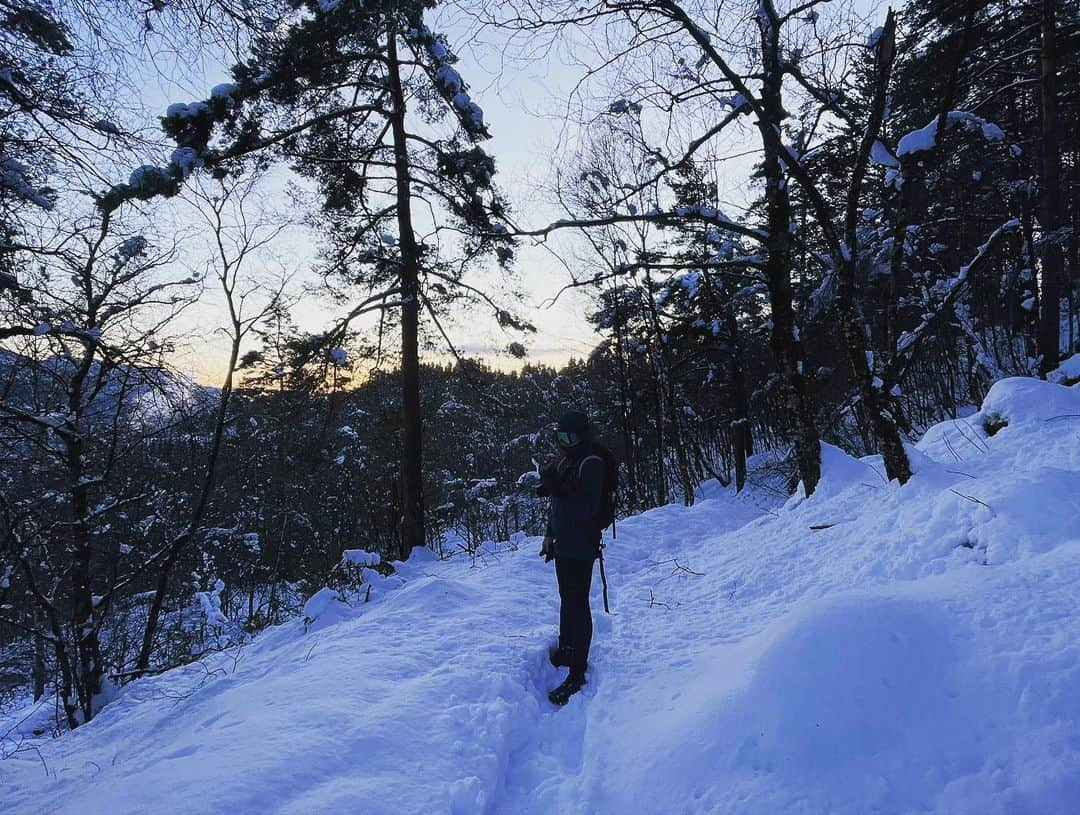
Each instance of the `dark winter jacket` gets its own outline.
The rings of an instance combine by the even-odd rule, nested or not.
[[[591,454],[591,446],[582,443],[582,454],[567,453],[560,461],[555,469],[554,478],[547,479],[551,487],[551,505],[546,534],[554,539],[555,557],[579,560],[591,560],[598,557],[601,539],[601,530],[597,522],[601,512],[603,501],[604,466],[600,458]]]

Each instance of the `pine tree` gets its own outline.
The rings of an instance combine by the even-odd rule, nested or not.
[[[466,271],[491,256],[506,268],[513,258],[513,242],[504,223],[506,205],[493,187],[494,161],[478,144],[489,136],[483,113],[470,96],[448,42],[422,23],[426,2],[366,3],[305,2],[286,23],[257,38],[250,57],[233,69],[234,83],[216,87],[206,101],[171,106],[162,123],[178,144],[167,167],[140,167],[126,184],[117,185],[100,199],[106,212],[123,200],[174,194],[189,174],[202,166],[219,174],[243,159],[265,160],[276,153],[318,184],[330,247],[326,259],[327,273],[349,283],[353,299],[346,318],[324,337],[326,344],[339,344],[353,322],[365,314],[397,315],[401,371],[401,557],[425,543],[420,386],[421,324],[428,320],[442,336],[447,305],[465,300],[491,308],[500,327],[528,331],[531,326],[463,277]]]

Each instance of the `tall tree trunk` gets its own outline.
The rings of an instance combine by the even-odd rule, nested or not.
[[[749,402],[738,343],[738,324],[735,316],[729,307],[726,317],[729,345],[729,371],[737,416],[731,425],[733,439],[736,492],[741,492],[746,483],[747,459],[752,453],[752,437],[749,419]]]
[[[664,405],[664,415],[671,425],[670,442],[674,449],[676,470],[684,505],[689,506],[694,502],[694,488],[687,448],[687,441],[681,427],[681,413],[678,408],[673,362],[669,353],[667,338],[654,300],[650,297],[649,302],[649,312],[662,374],[659,384],[658,400],[662,398]]]
[[[669,498],[666,464],[667,445],[663,407],[662,385],[660,379],[661,374],[657,369],[653,353],[649,353],[650,367],[652,371],[654,410],[654,423],[656,428],[657,442],[657,455],[658,461],[656,479],[657,505],[667,505]]]
[[[411,219],[411,195],[407,137],[405,127],[406,104],[400,76],[395,28],[392,22],[388,28],[388,57],[389,85],[392,102],[391,124],[395,155],[395,183],[402,298],[401,317],[401,367],[403,442],[401,463],[402,507],[400,542],[402,560],[407,558],[413,549],[425,545],[425,526],[422,484],[422,430],[418,342],[419,314],[419,256]]]
[[[1024,194],[1021,203],[1021,227],[1023,239],[1022,260],[1024,266],[1020,274],[1021,307],[1023,311],[1025,346],[1031,358],[1026,361],[1026,371],[1034,373],[1032,362],[1039,356],[1040,333],[1039,320],[1041,294],[1035,272],[1038,266],[1035,248],[1035,206],[1032,194]]]
[[[74,690],[78,700],[65,700],[69,723],[73,714],[71,708],[76,702],[81,713],[79,724],[90,720],[94,714],[93,704],[101,689],[101,681],[104,674],[98,629],[95,619],[93,568],[93,540],[87,520],[90,513],[90,481],[87,477],[83,437],[84,386],[93,366],[94,356],[92,348],[84,348],[83,356],[69,387],[67,396],[69,413],[74,419],[73,423],[58,433],[63,445],[68,481],[68,494],[72,511],[70,544],[72,553],[71,577],[72,599],[70,626],[74,646]],[[85,278],[87,302],[92,302],[92,293],[89,289],[91,279],[88,271]],[[93,324],[93,312],[88,323]]]
[[[673,442],[675,450],[679,478],[683,494],[683,504],[690,507],[694,502],[694,478],[692,473],[688,449],[689,441],[686,437],[682,423],[682,412],[678,410],[673,384],[669,380],[669,385],[667,397],[668,405],[668,414],[671,418],[673,429]]]
[[[821,454],[819,434],[811,401],[806,391],[801,353],[795,318],[791,277],[792,224],[793,212],[774,128],[780,128],[786,116],[782,102],[783,76],[778,28],[774,25],[761,23],[763,74],[761,97],[763,120],[758,123],[764,148],[764,169],[768,236],[765,242],[767,255],[764,272],[770,300],[772,323],[770,343],[779,375],[780,403],[789,414],[798,471],[806,496],[812,495],[820,479]]]
[[[872,354],[856,301],[856,277],[858,258],[858,234],[859,200],[872,148],[878,137],[883,121],[894,54],[895,18],[890,10],[883,32],[877,42],[877,65],[875,91],[868,120],[853,169],[847,195],[841,256],[835,259],[837,270],[837,287],[836,302],[841,331],[864,414],[869,420],[884,461],[887,477],[905,483],[913,475],[882,379],[875,377],[872,367]]]
[[[621,295],[617,290],[613,299],[615,313],[614,325],[615,331],[615,351],[618,364],[618,376],[620,420],[624,459],[627,476],[627,495],[626,507],[637,510],[639,504],[638,471],[630,409],[630,401],[628,392],[629,382],[623,339],[623,329],[620,299]]]
[[[1056,8],[1059,0],[1042,0],[1041,19],[1042,46],[1041,51],[1041,94],[1042,120],[1040,198],[1040,218],[1043,239],[1042,260],[1042,290],[1040,299],[1039,332],[1040,374],[1044,376],[1059,365],[1060,329],[1060,302],[1063,288],[1064,256],[1058,232],[1064,222],[1060,182],[1061,165],[1058,105]]]
[[[926,211],[928,204],[928,196],[925,183],[925,168],[914,161],[909,167],[905,166],[904,181],[899,190],[890,196],[896,203],[889,255],[889,268],[883,347],[894,348],[904,330],[906,316],[900,304],[909,293],[912,282],[911,268],[905,261],[905,250],[909,228],[915,215]]]
[[[69,468],[73,481],[70,491],[74,520],[72,524],[72,545],[74,549],[72,571],[72,631],[75,643],[78,668],[77,690],[83,721],[89,721],[94,715],[93,701],[101,691],[101,681],[104,672],[97,627],[94,620],[93,559],[91,536],[85,519],[89,511],[88,489],[83,477],[81,439],[71,439],[68,450]]]
[[[41,629],[41,623],[38,609],[35,605],[33,612],[33,666],[32,670],[33,692],[34,701],[38,701],[44,696],[47,676],[45,639]]]
[[[840,319],[841,333],[852,369],[864,415],[870,422],[885,465],[887,477],[905,483],[910,479],[912,473],[909,460],[880,378],[875,377],[870,365],[867,338],[861,329],[857,309],[854,301],[853,270],[839,275],[837,290],[837,308]]]
[[[1080,289],[1080,224],[1080,202],[1077,198],[1077,192],[1080,188],[1080,167],[1074,166],[1068,194],[1072,200],[1069,209],[1068,225],[1070,229],[1066,253],[1066,266],[1063,282],[1066,290],[1065,295],[1067,302],[1067,335],[1065,340],[1069,355],[1080,349],[1077,334],[1077,320],[1080,313],[1077,293]]]

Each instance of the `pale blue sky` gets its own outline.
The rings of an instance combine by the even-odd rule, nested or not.
[[[565,123],[568,106],[589,105],[580,88],[572,94],[590,57],[587,51],[575,50],[573,65],[565,50],[551,50],[541,59],[513,59],[522,49],[508,45],[499,33],[488,31],[476,38],[472,24],[448,5],[432,19],[432,27],[447,34],[460,58],[459,70],[471,86],[472,97],[482,106],[494,138],[484,146],[497,158],[499,184],[511,199],[519,224],[538,227],[563,216],[548,194],[556,165],[565,159],[575,131]],[[590,306],[587,296],[571,291],[553,305],[545,302],[568,280],[567,270],[544,248],[522,246],[516,267],[528,295],[524,310],[540,331],[528,340],[531,359],[557,364],[589,352],[597,340],[584,317]],[[211,332],[221,319],[221,306],[212,296],[188,318],[195,336],[190,347],[178,355],[178,363],[204,381],[215,382],[222,372],[223,345]],[[754,159],[754,141],[745,129],[733,133],[719,152],[738,156],[720,164],[721,196],[735,214],[751,195],[745,179]],[[509,356],[492,356],[491,349],[502,349],[511,338],[499,330],[485,312],[478,312],[455,320],[450,332],[461,351],[486,356],[496,365],[514,365]],[[157,77],[149,82],[148,92],[163,102],[201,98],[209,87],[227,77],[222,65],[208,64],[201,77],[188,71],[187,81],[173,85]],[[315,332],[326,326],[330,312],[326,304],[308,296],[294,314],[302,328]],[[298,281],[311,280],[303,272],[310,256],[311,244],[295,236],[290,241],[288,263],[301,270]],[[551,240],[548,246],[569,261],[576,241],[570,234]],[[748,16],[732,14],[730,24],[734,28],[750,24]],[[606,102],[597,93],[594,106],[599,111]],[[857,5],[867,10],[877,3],[861,2]]]

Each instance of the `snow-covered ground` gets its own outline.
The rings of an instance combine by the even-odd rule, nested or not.
[[[559,711],[545,697],[561,676],[545,662],[557,609],[553,570],[536,556],[535,539],[489,552],[475,562],[414,558],[390,578],[375,579],[371,602],[352,609],[328,599],[310,627],[299,621],[266,632],[242,651],[131,685],[89,725],[0,763],[0,798],[5,813],[216,813],[573,814],[742,813],[938,813],[1067,815],[1080,811],[1080,388],[1012,378],[996,384],[978,414],[932,428],[913,451],[917,475],[904,487],[887,483],[876,459],[857,461],[826,447],[822,485],[812,498],[782,501],[757,488],[738,496],[718,489],[691,508],[670,505],[621,522],[607,553],[613,615],[599,612],[588,687]]]

